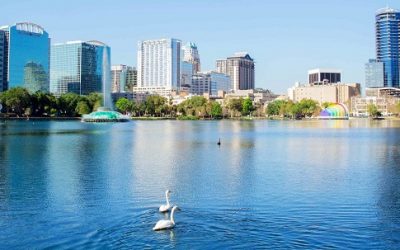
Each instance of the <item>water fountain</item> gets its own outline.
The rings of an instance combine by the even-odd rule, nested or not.
[[[83,115],[82,120],[84,122],[126,122],[130,120],[128,116],[104,107],[99,107],[98,110],[87,115]]]

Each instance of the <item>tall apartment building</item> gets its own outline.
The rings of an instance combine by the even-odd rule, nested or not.
[[[183,61],[185,61],[191,63],[193,66],[193,74],[197,74],[196,73],[201,71],[201,67],[200,58],[197,46],[195,43],[189,42],[183,48]]]
[[[226,74],[231,77],[231,89],[235,91],[240,90],[246,90],[255,88],[255,67],[254,60],[247,53],[243,52],[233,54],[235,56],[229,57],[225,60],[217,60],[216,64],[217,72]]]
[[[27,88],[29,92],[44,91],[49,91],[49,75],[50,65],[49,61],[50,53],[50,41],[49,34],[40,26],[36,24],[24,22],[9,26],[0,26],[0,91],[15,87],[22,87]]]
[[[111,64],[110,66],[111,51],[110,47],[103,43],[98,41],[90,41],[86,42],[78,41],[65,42],[67,43],[54,44],[51,48],[51,62],[50,85],[51,92],[58,96],[65,93],[72,92],[81,95],[87,95],[93,92],[103,93],[104,97],[104,107],[111,107]]]
[[[317,68],[319,69],[313,69],[308,71],[308,74],[309,84],[314,85],[333,84],[342,82],[341,81],[341,72],[340,70],[332,69],[321,69]]]
[[[157,40],[152,40],[142,41],[138,43],[138,86],[133,90],[140,92],[146,92],[157,93],[161,95],[167,96],[172,92],[170,91],[178,90],[180,86],[181,74],[180,72],[181,68],[181,41],[176,39],[161,39]]]
[[[125,65],[115,65],[111,67],[111,77],[112,91],[113,93],[126,92],[132,92],[133,88],[137,86],[137,72],[136,68]]]
[[[377,11],[376,16],[375,22],[376,30],[376,47],[377,61],[383,63],[384,69],[384,86],[380,87],[394,87],[399,88],[400,80],[400,12],[397,10],[389,8],[385,8]]]
[[[217,96],[219,91],[224,91],[226,92],[230,90],[230,86],[231,82],[229,76],[225,74],[212,71],[208,72],[199,72],[193,76],[192,83],[190,89],[191,94],[202,95],[207,94],[210,96]]]

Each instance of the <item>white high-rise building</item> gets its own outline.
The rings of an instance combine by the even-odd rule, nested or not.
[[[181,68],[181,41],[176,39],[161,39],[157,40],[149,40],[138,42],[138,58],[137,62],[138,66],[138,84],[134,91],[139,92],[157,93],[164,96],[168,96],[171,92],[171,91],[178,90],[180,86],[180,80],[181,76],[180,72]]]

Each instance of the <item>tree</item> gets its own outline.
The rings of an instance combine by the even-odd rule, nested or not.
[[[145,110],[146,114],[151,115],[156,115],[161,116],[165,111],[168,104],[167,103],[167,99],[164,97],[157,95],[147,96],[145,103]]]
[[[188,101],[187,105],[188,104],[190,106],[194,107],[192,108],[197,108],[203,106],[207,103],[207,99],[205,97],[201,96],[194,96],[186,101]]]
[[[40,91],[38,91],[31,95],[31,98],[32,114],[36,116],[47,116],[51,115],[52,111],[53,110],[57,108],[57,99],[53,94],[47,93]]]
[[[94,92],[92,93],[91,93],[87,96],[88,104],[90,108],[92,111],[96,111],[97,109],[103,105],[103,98],[102,94]]]
[[[231,98],[233,99],[229,99],[227,104],[226,106],[229,111],[231,115],[231,117],[238,116],[240,116],[242,111],[243,105],[242,106],[243,98],[235,99],[237,98]]]
[[[22,115],[25,113],[25,109],[29,108],[31,104],[31,97],[29,93],[26,89],[19,87],[15,87],[17,88],[12,88],[2,93],[0,97],[0,101],[6,106],[7,112],[14,112],[18,115]]]
[[[301,111],[302,116],[305,117],[311,117],[319,108],[318,103],[315,101],[311,99],[304,99],[299,102],[299,103]]]
[[[81,98],[78,94],[74,93],[65,93],[67,94],[62,94],[57,100],[57,106],[59,110],[60,115],[63,116],[72,117],[76,116],[77,113],[76,110],[77,103],[81,100]]]
[[[251,98],[247,98],[242,101],[242,110],[241,114],[245,116],[250,115],[250,113],[254,110],[253,103],[250,99]]]
[[[217,102],[213,101],[212,103],[211,101],[211,117],[214,118],[222,118],[223,114],[222,106]]]
[[[375,117],[379,116],[380,112],[379,112],[377,107],[376,105],[371,103],[372,104],[368,104],[367,108],[367,112],[368,112],[370,117]]]
[[[296,104],[292,102],[294,101],[289,101],[284,105],[285,107],[285,115],[290,118],[294,119],[297,112],[297,108],[296,106],[295,108]]]
[[[286,104],[286,101],[282,100],[277,100],[268,104],[266,110],[266,114],[269,116],[273,116],[284,115],[285,108],[283,106],[287,105]]]
[[[296,119],[300,119],[304,117],[305,116],[302,108],[300,104],[301,103],[294,103],[292,107],[291,106],[292,120],[293,118]]]
[[[146,106],[145,102],[141,102],[141,104],[140,102],[138,106],[138,110],[139,116],[140,116],[144,115],[146,111]]]
[[[180,113],[185,116],[191,116],[202,117],[209,116],[211,112],[211,107],[208,102],[207,99],[202,96],[195,96],[186,100],[181,103],[176,107],[176,111]]]
[[[88,114],[92,111],[91,110],[87,102],[83,100],[82,100],[78,102],[76,108],[76,112],[80,115]]]
[[[119,98],[116,103],[115,106],[119,112],[121,112],[125,114],[129,111],[133,110],[132,109],[133,104],[132,101],[131,101],[126,98]]]

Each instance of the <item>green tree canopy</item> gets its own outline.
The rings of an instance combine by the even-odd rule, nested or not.
[[[250,99],[251,98],[245,98],[242,102],[242,115],[246,115],[244,116],[251,114],[252,111],[254,110],[253,103]]]
[[[168,102],[167,98],[157,95],[147,96],[145,103],[145,110],[148,115],[155,115],[160,116],[166,111],[167,111]]]
[[[89,106],[92,111],[96,111],[99,107],[103,106],[103,95],[99,93],[93,92],[95,93],[91,93],[87,96],[88,104]]]
[[[200,116],[204,117],[208,114],[207,109],[207,103],[208,103],[207,99],[202,96],[194,96],[184,101],[177,106],[177,110],[178,112],[188,116]]]
[[[15,87],[17,88],[12,88],[0,94],[0,101],[6,106],[7,112],[13,112],[17,114],[18,115],[22,115],[25,113],[25,109],[30,108],[31,102],[31,97],[29,93],[26,89],[19,87]]]
[[[231,117],[238,116],[240,116],[242,113],[243,107],[242,102],[243,104],[243,98],[238,98],[240,99],[234,98],[230,99],[229,99],[226,105],[226,106],[229,111],[231,115]]]
[[[266,110],[266,114],[269,116],[274,116],[283,115],[282,112],[284,110],[283,106],[285,106],[287,102],[283,100],[277,100],[268,104]]]
[[[50,115],[54,115],[53,111],[57,109],[57,99],[53,94],[40,91],[38,91],[31,95],[31,105],[33,110],[33,115],[37,116],[41,116],[45,115],[49,116]]]
[[[125,114],[129,111],[131,111],[133,103],[129,100],[126,98],[119,98],[115,104],[115,106],[119,112],[121,112]]]
[[[78,94],[74,93],[65,93],[67,94],[62,94],[57,100],[57,105],[61,116],[73,117],[76,116],[77,112],[76,111],[76,107],[81,98]]]
[[[319,107],[317,102],[313,100],[309,99],[303,99],[297,104],[300,106],[301,114],[304,116],[311,117],[314,113],[318,111]]]
[[[81,100],[77,103],[76,108],[75,112],[76,111],[79,115],[89,114],[91,111],[91,110],[87,102],[88,101]]]
[[[222,118],[223,114],[223,111],[222,107],[219,103],[214,101],[215,102],[211,102],[211,116],[214,118]]]
[[[377,106],[376,105],[371,103],[372,104],[368,104],[367,109],[368,114],[369,112],[369,116],[374,117],[380,116],[379,115],[380,111],[379,113]]]

